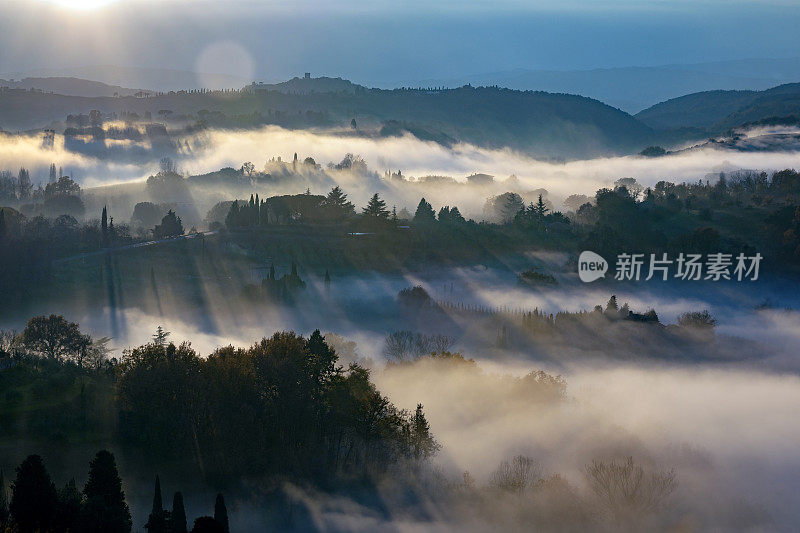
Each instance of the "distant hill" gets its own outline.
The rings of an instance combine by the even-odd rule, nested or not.
[[[283,82],[270,84],[266,83],[253,83],[245,89],[252,91],[276,91],[291,94],[332,93],[346,92],[347,93],[353,93],[360,89],[365,89],[365,87],[355,84],[348,80],[326,77],[313,78],[309,76],[302,77],[295,77],[290,80]]]
[[[31,89],[71,96],[101,97],[120,96],[129,96],[141,91],[137,89],[131,89],[100,82],[71,77],[47,77],[43,78],[26,78],[19,80],[6,80],[0,79],[0,87],[5,87],[27,90]]]
[[[446,79],[429,79],[410,82],[415,86],[439,86],[452,87],[471,83],[475,85],[493,85],[522,90],[537,90],[578,94],[594,98],[631,113],[635,113],[663,101],[692,93],[719,89],[732,90],[763,90],[783,83],[800,81],[800,58],[784,59],[752,59],[690,64],[637,67],[626,67],[584,70],[542,70],[524,69],[478,74]]]
[[[709,91],[686,95],[657,104],[637,114],[636,118],[654,129],[698,128],[712,134],[723,132],[746,123],[758,122],[771,117],[800,116],[800,82],[782,85],[761,91]]]
[[[241,77],[224,74],[202,73],[170,69],[115,66],[117,65],[97,65],[90,66],[54,69],[40,69],[23,73],[4,73],[0,77],[9,78],[22,78],[69,77],[95,81],[114,86],[127,87],[137,87],[149,90],[162,92],[201,88],[205,88],[217,90],[239,88],[253,81]],[[87,94],[84,96],[103,96],[99,95]]]
[[[735,91],[715,90],[695,93],[672,99],[657,104],[636,114],[636,118],[655,129],[688,128],[711,128],[718,122],[754,100],[759,92],[755,91]]]
[[[8,90],[0,93],[0,127],[10,131],[48,126],[54,121],[63,121],[67,114],[85,113],[96,108],[107,114],[133,111],[142,114],[148,111],[155,117],[159,110],[170,110],[177,116],[197,117],[203,112],[213,126],[216,112],[227,118],[215,124],[233,127],[251,127],[270,122],[292,127],[304,127],[302,120],[317,120],[312,125],[328,125],[348,127],[355,117],[360,128],[354,134],[374,135],[383,130],[385,135],[394,135],[401,129],[433,140],[462,141],[493,148],[508,147],[541,157],[562,159],[637,152],[653,141],[653,130],[628,114],[593,99],[572,95],[490,88],[463,87],[441,91],[360,89],[350,92],[326,92],[290,93],[273,90],[245,91],[234,93],[199,93],[181,92],[150,97],[86,98]],[[319,82],[326,87],[329,82],[324,80]]]

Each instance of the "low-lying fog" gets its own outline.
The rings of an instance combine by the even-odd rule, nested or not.
[[[117,349],[147,342],[158,324],[164,325],[175,341],[187,339],[203,355],[224,344],[246,345],[281,328],[308,333],[314,328],[335,332],[357,343],[353,357],[371,359],[374,379],[382,392],[405,410],[423,404],[433,431],[443,448],[436,460],[445,475],[455,480],[467,469],[482,484],[501,460],[520,454],[535,458],[546,474],[562,474],[578,488],[584,483],[582,470],[592,459],[631,456],[646,464],[675,469],[679,486],[673,498],[675,513],[697,514],[699,500],[703,520],[735,529],[745,523],[762,523],[768,514],[774,528],[787,531],[800,520],[796,497],[800,492],[800,422],[794,412],[800,403],[800,369],[795,356],[800,320],[792,292],[779,282],[704,284],[647,283],[609,286],[583,284],[562,273],[558,288],[533,291],[516,286],[511,273],[477,267],[416,275],[355,277],[335,280],[327,303],[267,310],[256,315],[222,313],[212,318],[216,326],[212,331],[189,312],[178,317],[158,317],[133,309],[116,310],[125,325],[123,335],[112,342]],[[457,339],[453,348],[478,361],[480,374],[423,364],[384,368],[383,338],[398,327],[393,310],[397,291],[417,282],[425,285],[433,297],[490,306],[539,307],[547,311],[588,309],[607,300],[612,290],[635,311],[655,307],[663,323],[672,323],[681,311],[707,309],[719,320],[718,337],[734,336],[757,341],[762,352],[750,360],[715,363],[686,361],[583,359],[565,351],[562,360],[544,359],[521,348],[499,354],[467,334]],[[569,401],[559,404],[531,404],[508,387],[500,375],[521,376],[537,368],[566,378]],[[328,502],[318,520],[334,523],[346,514],[354,527],[360,524],[353,502]],[[111,311],[90,310],[83,316],[70,316],[96,335],[108,334]],[[321,289],[319,281],[307,276],[310,291]],[[393,524],[399,530],[420,526]]]
[[[246,161],[252,161],[259,170],[267,160],[278,156],[289,162],[297,152],[301,160],[310,156],[318,163],[339,162],[346,152],[361,155],[371,169],[380,173],[401,170],[404,176],[419,177],[433,175],[453,177],[460,180],[473,173],[487,173],[501,181],[516,175],[522,187],[547,189],[553,199],[560,200],[571,194],[590,194],[622,177],[633,177],[646,186],[664,179],[675,182],[714,179],[720,171],[747,170],[772,170],[800,167],[800,152],[795,128],[792,143],[787,145],[785,128],[778,132],[768,132],[783,139],[779,150],[741,151],[710,147],[690,150],[659,158],[646,158],[637,156],[611,157],[560,163],[540,161],[510,150],[494,150],[461,143],[450,148],[431,142],[421,141],[409,135],[389,138],[369,138],[336,131],[292,131],[273,126],[268,126],[257,130],[235,131],[209,130],[183,139],[183,147],[174,157],[182,173],[199,174],[230,166],[238,169]],[[53,150],[42,150],[40,137],[31,136],[5,136],[0,143],[0,168],[15,169],[24,166],[30,169],[33,181],[47,181],[49,165],[54,162],[84,187],[139,180],[157,172],[159,155],[138,151],[136,161],[120,163],[121,159],[78,154],[64,149],[63,138],[58,136]],[[472,213],[486,198],[467,194],[462,198],[454,198],[452,190],[437,192],[437,187],[426,187],[425,194],[437,204],[459,204]],[[374,184],[360,176],[340,176],[336,178],[360,205],[376,190]],[[415,207],[420,192],[414,189],[413,193],[389,199],[400,207]],[[765,131],[755,133],[763,141]],[[294,192],[306,191],[304,185]]]

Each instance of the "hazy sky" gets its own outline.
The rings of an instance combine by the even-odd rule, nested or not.
[[[200,68],[262,80],[281,79],[304,72],[347,77],[362,82],[393,82],[466,75],[519,68],[568,69],[698,62],[747,58],[786,58],[800,55],[800,9],[795,1],[673,0],[599,1],[407,1],[248,1],[48,0],[0,1],[0,73],[26,72],[37,69],[109,64],[193,70]],[[94,4],[100,7],[78,9]]]

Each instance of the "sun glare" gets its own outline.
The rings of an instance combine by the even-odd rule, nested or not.
[[[89,10],[105,6],[110,4],[115,0],[50,0],[56,4],[70,9],[83,10]]]

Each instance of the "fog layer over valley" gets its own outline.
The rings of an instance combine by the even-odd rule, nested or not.
[[[794,298],[780,282],[742,285],[706,283],[699,291],[686,291],[686,283],[654,283],[613,287],[620,305],[628,302],[633,310],[657,309],[663,323],[672,323],[686,310],[710,308],[719,319],[714,337],[702,336],[684,345],[666,346],[656,355],[638,351],[628,334],[614,349],[580,347],[597,342],[600,331],[588,330],[565,346],[552,337],[527,340],[519,335],[506,346],[498,345],[492,319],[450,312],[408,310],[397,298],[398,290],[421,284],[436,301],[459,301],[467,305],[509,309],[509,329],[514,322],[511,306],[548,312],[586,310],[609,299],[609,287],[580,285],[571,273],[559,274],[560,287],[533,291],[517,285],[510,270],[494,267],[437,270],[396,275],[367,274],[334,278],[328,290],[320,276],[300,269],[310,295],[292,305],[245,306],[221,292],[212,280],[202,281],[207,308],[182,308],[178,294],[162,293],[162,314],[153,313],[152,297],[119,292],[118,299],[134,308],[98,309],[96,302],[55,304],[47,308],[75,319],[88,331],[97,336],[116,329],[113,355],[146,341],[159,324],[177,341],[188,339],[201,355],[228,344],[245,347],[272,331],[291,330],[303,333],[319,328],[339,354],[341,364],[357,362],[370,368],[377,387],[398,407],[411,410],[421,402],[441,450],[433,462],[434,470],[418,490],[427,511],[424,520],[388,485],[376,488],[389,513],[378,513],[360,496],[333,496],[288,484],[281,489],[318,527],[336,530],[390,528],[401,531],[434,526],[486,532],[499,522],[512,529],[527,523],[517,514],[522,496],[468,503],[456,488],[455,502],[445,505],[424,487],[459,486],[466,471],[477,486],[493,484],[500,462],[519,456],[530,457],[544,480],[557,473],[590,502],[585,468],[594,461],[631,457],[649,469],[673,469],[678,485],[650,527],[684,524],[702,529],[711,524],[729,530],[790,530],[799,517],[794,502],[798,489],[800,427],[792,413],[800,398],[800,376],[794,355],[798,317]],[[393,354],[386,350],[386,333],[407,329],[423,335],[449,335],[448,349],[476,362]],[[244,499],[237,504],[239,527],[265,519],[257,501]],[[525,376],[538,369],[563,378],[564,390],[540,385]],[[657,337],[644,325],[632,332],[649,347]],[[544,253],[532,257],[546,265],[564,258]],[[4,326],[20,329],[24,324],[8,322]]]
[[[731,149],[725,145],[707,144],[655,158],[636,156],[613,157],[550,163],[508,149],[494,150],[461,143],[448,147],[407,134],[400,137],[378,138],[351,136],[346,132],[287,130],[273,125],[257,130],[210,130],[178,139],[176,148],[167,151],[179,171],[189,176],[208,175],[201,184],[190,182],[189,198],[175,198],[181,203],[192,202],[196,216],[187,222],[201,226],[206,213],[216,202],[229,199],[231,193],[271,195],[301,193],[308,189],[318,195],[339,184],[359,206],[363,204],[378,190],[390,204],[413,211],[420,196],[425,196],[436,207],[457,204],[466,216],[482,219],[486,197],[513,190],[532,202],[541,191],[560,209],[566,196],[577,194],[592,195],[598,188],[607,187],[621,177],[634,177],[645,188],[665,179],[674,182],[717,181],[720,172],[776,170],[800,166],[800,143],[797,139],[797,129],[753,130],[746,139],[767,143],[765,149],[753,151]],[[14,169],[23,166],[29,169],[34,184],[47,181],[48,168],[54,163],[84,188],[89,199],[118,206],[117,221],[127,219],[136,201],[171,201],[143,190],[145,179],[158,172],[159,161],[166,153],[146,145],[139,149],[123,141],[113,141],[123,154],[130,149],[129,157],[106,154],[110,141],[87,147],[83,152],[65,149],[62,137],[57,135],[53,149],[42,150],[40,136],[0,136],[0,168]],[[255,172],[269,172],[276,180],[261,182],[252,180],[233,189],[216,171],[227,168],[241,169],[243,162],[253,162]],[[329,164],[338,164],[348,152],[362,158],[366,166],[352,166],[344,172],[324,168]],[[310,156],[321,168],[309,167],[301,163]],[[770,151],[770,143],[779,136],[780,151]],[[489,181],[468,179],[468,176],[493,176]],[[292,167],[293,154],[298,154],[300,163]],[[787,148],[787,132],[793,139]]]

